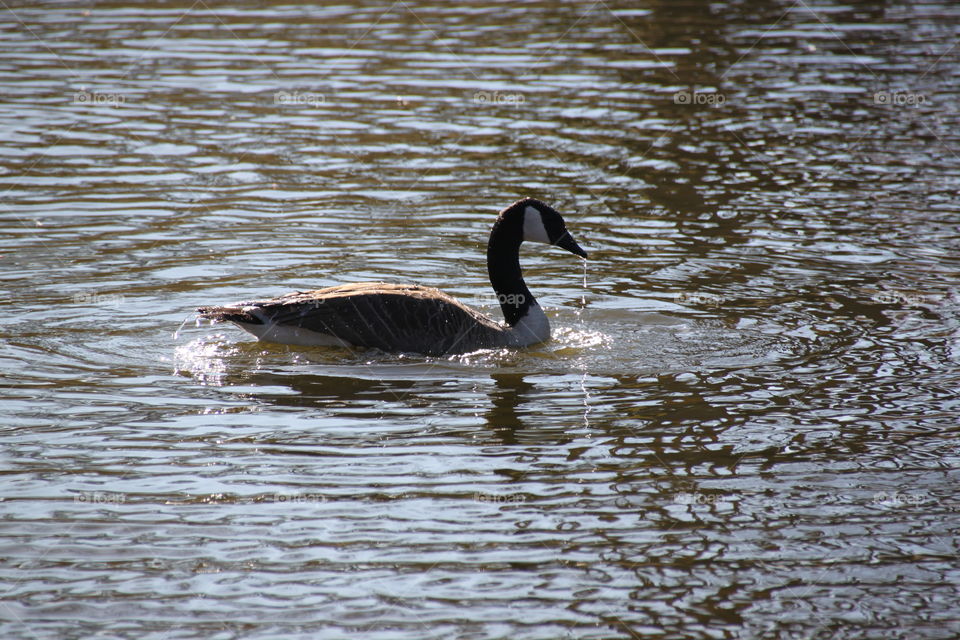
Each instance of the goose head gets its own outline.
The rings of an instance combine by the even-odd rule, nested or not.
[[[563,218],[556,210],[542,202],[533,198],[526,198],[513,204],[504,213],[522,217],[522,241],[538,242],[560,247],[580,257],[587,259],[588,255],[577,243],[566,228]]]

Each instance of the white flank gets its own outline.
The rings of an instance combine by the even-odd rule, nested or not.
[[[234,322],[237,326],[254,335],[261,341],[283,344],[302,346],[332,346],[351,347],[351,344],[332,335],[312,331],[298,327],[278,325],[269,322],[265,324],[254,324]]]
[[[522,347],[540,343],[549,340],[551,333],[548,318],[540,306],[535,303],[528,308],[528,312],[513,327],[506,329],[510,346]]]

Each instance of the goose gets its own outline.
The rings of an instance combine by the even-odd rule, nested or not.
[[[213,322],[229,321],[263,341],[300,346],[330,346],[376,348],[386,352],[409,352],[433,356],[459,354],[490,348],[520,348],[550,340],[550,326],[546,315],[524,282],[519,262],[519,246],[525,241],[556,245],[586,260],[587,254],[568,232],[561,214],[535,198],[524,198],[503,209],[493,224],[487,247],[487,261],[489,278],[504,316],[505,324],[500,324],[438,289],[419,285],[372,282],[339,285],[317,290],[290,293],[272,299],[241,302],[225,306],[205,306],[197,309],[200,316]]]

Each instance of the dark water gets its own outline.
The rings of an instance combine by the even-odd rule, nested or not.
[[[954,638],[960,636],[958,393],[960,385],[960,153],[958,5],[920,2],[482,2],[459,3],[254,4],[239,6],[182,3],[5,5],[0,26],[0,253],[3,301],[0,544],[0,635],[5,638],[697,638]],[[557,206],[591,258],[587,265],[555,248],[525,246],[524,272],[554,323],[554,341],[522,352],[484,352],[448,359],[262,345],[229,326],[194,325],[193,307],[354,281],[411,281],[438,286],[495,315],[483,265],[486,236],[496,210],[527,194]]]

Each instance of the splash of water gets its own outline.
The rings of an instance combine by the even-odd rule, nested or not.
[[[583,416],[583,427],[589,431],[590,426],[589,415],[592,409],[590,402],[590,393],[586,384],[588,372],[584,364],[580,382],[580,387],[583,394],[583,403],[584,407]],[[577,313],[579,321],[579,332],[581,337],[590,335],[584,328],[584,320],[582,313],[586,306],[587,278],[587,260],[583,258],[583,292],[581,296],[581,303]],[[602,336],[596,341],[591,344],[603,344]],[[590,337],[597,338],[599,334]]]
[[[190,320],[191,316],[188,315],[183,321],[176,331],[172,335],[174,341],[178,341],[180,337],[181,333],[183,329],[187,324]],[[199,326],[199,317],[196,318],[197,326]]]
[[[587,259],[582,259],[583,267],[583,293],[581,297],[581,310],[586,304],[587,280]]]
[[[203,385],[221,386],[228,371],[226,358],[237,351],[236,347],[222,334],[215,335],[197,339],[176,348],[174,352],[174,374],[186,373]]]

